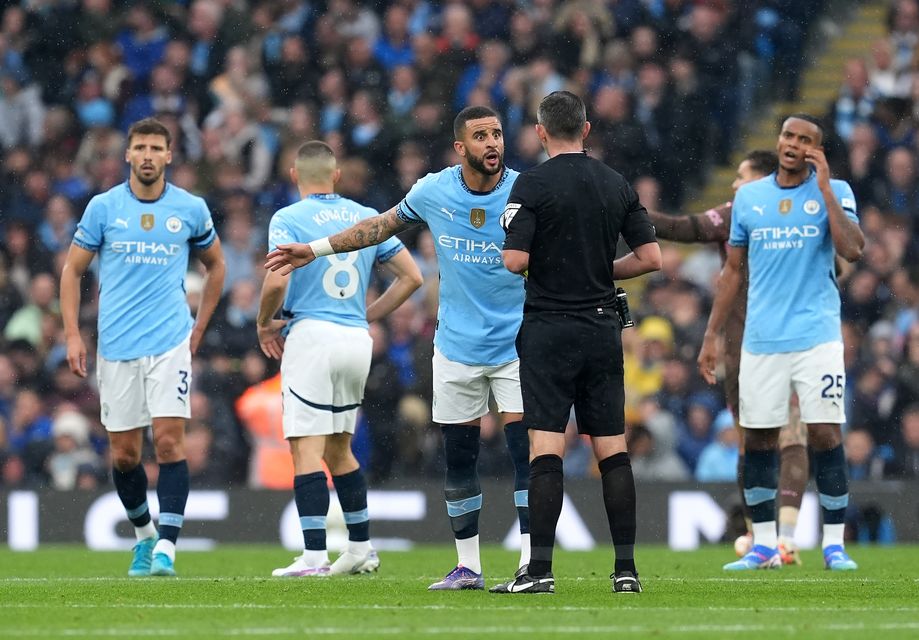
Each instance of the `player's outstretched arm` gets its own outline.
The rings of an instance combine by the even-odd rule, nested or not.
[[[348,252],[376,245],[410,226],[399,218],[395,207],[380,215],[368,218],[333,236],[316,240],[309,243],[299,243],[279,244],[275,250],[267,254],[265,268],[285,275],[290,273],[295,269],[307,265],[317,257]]]
[[[669,215],[648,210],[648,216],[654,226],[658,239],[684,243],[707,242],[724,242],[728,239],[730,228],[730,207],[725,204],[702,213],[674,215]]]
[[[290,279],[289,275],[283,275],[275,271],[267,271],[263,283],[256,323],[260,348],[267,357],[280,360],[283,354],[284,342],[281,332],[287,321],[274,318],[283,302]]]
[[[662,257],[660,247],[657,242],[649,242],[636,247],[629,253],[613,262],[613,275],[616,280],[630,279],[648,273],[660,270],[662,265]]]
[[[70,369],[73,373],[83,378],[87,377],[86,358],[86,349],[79,328],[80,284],[83,275],[96,254],[72,243],[63,266],[60,281],[60,297],[59,301],[66,341],[67,359]]]
[[[716,384],[715,370],[717,358],[716,339],[734,302],[743,280],[746,267],[747,247],[736,247],[728,245],[727,259],[718,280],[716,287],[716,293],[697,363],[700,372],[704,379],[710,384]]]
[[[407,298],[423,284],[422,273],[408,250],[404,248],[383,265],[396,277],[386,290],[372,303],[367,307],[366,314],[368,323],[374,322],[384,317],[401,305]]]
[[[225,276],[226,266],[219,238],[217,238],[208,248],[198,252],[197,256],[204,266],[206,271],[201,298],[197,310],[190,340],[190,353],[195,354],[202,340],[208,324],[221,298]]]

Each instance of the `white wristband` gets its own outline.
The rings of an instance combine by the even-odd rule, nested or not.
[[[331,255],[335,253],[332,247],[328,237],[324,237],[310,242],[308,244],[316,257],[321,257]]]

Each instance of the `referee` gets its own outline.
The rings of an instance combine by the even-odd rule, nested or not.
[[[517,177],[501,220],[507,234],[503,252],[504,265],[512,272],[528,275],[523,320],[517,339],[525,423],[530,435],[530,488],[531,561],[510,580],[491,589],[501,593],[554,593],[551,567],[556,527],[562,506],[564,434],[572,404],[575,408],[579,433],[589,435],[601,472],[604,502],[616,555],[612,584],[613,592],[641,592],[633,554],[636,525],[636,502],[634,482],[624,434],[624,400],[621,326],[616,311],[614,278],[627,279],[660,269],[661,255],[653,227],[634,190],[619,173],[585,154],[583,143],[590,129],[583,100],[568,91],[557,91],[545,97],[539,105],[536,130],[549,160]],[[618,260],[614,255],[620,234],[633,251]]]

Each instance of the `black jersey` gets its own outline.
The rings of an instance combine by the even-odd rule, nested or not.
[[[519,175],[511,192],[502,219],[506,232],[504,248],[525,251],[530,254],[526,295],[525,311],[586,309],[611,306],[614,302],[613,262],[619,237],[623,237],[631,249],[656,241],[654,227],[633,189],[621,175],[601,162],[583,153],[563,153]]]

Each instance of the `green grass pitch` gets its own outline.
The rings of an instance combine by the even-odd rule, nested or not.
[[[425,587],[450,569],[455,557],[452,547],[423,547],[407,552],[382,553],[381,572],[367,576],[285,579],[267,577],[273,568],[287,564],[293,554],[276,547],[250,546],[179,554],[176,567],[181,577],[128,579],[125,573],[131,554],[90,552],[81,547],[49,547],[30,554],[0,550],[0,638],[381,638],[614,638],[807,638],[919,638],[919,546],[849,547],[862,569],[849,574],[824,571],[818,550],[803,553],[804,565],[775,571],[725,574],[720,566],[734,557],[733,550],[721,545],[679,554],[659,547],[639,547],[637,557],[645,592],[639,595],[613,595],[608,577],[612,554],[605,550],[586,553],[556,552],[556,595],[494,595],[482,592],[427,592]],[[488,587],[511,574],[517,555],[492,546],[482,550]]]

